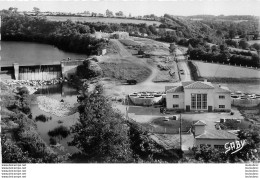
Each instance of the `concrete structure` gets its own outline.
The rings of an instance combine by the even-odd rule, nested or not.
[[[13,63],[14,71],[14,79],[17,80],[19,79],[19,64],[17,63]]]
[[[129,33],[127,32],[123,32],[117,31],[119,32],[115,32],[111,34],[111,38],[118,39],[128,39],[129,37]]]
[[[99,49],[97,54],[98,56],[105,55],[107,52],[107,50],[105,49]]]
[[[84,64],[83,63],[84,59],[78,59],[76,60],[63,60],[58,64],[35,65],[31,64],[25,65],[20,66],[18,63],[13,63],[13,65],[11,66],[1,66],[1,73],[5,73],[10,75],[10,76],[16,80],[48,80],[57,79],[61,77],[66,78],[72,78],[73,74],[74,76],[78,65]]]
[[[231,91],[226,87],[218,85],[213,85],[212,83],[205,81],[204,82],[200,81],[191,81],[187,82],[183,82],[180,86],[165,86],[166,98],[166,106],[168,110],[184,110],[188,112],[191,111],[210,111],[208,112],[217,111],[231,111]]]
[[[163,100],[163,95],[162,93],[150,92],[140,92],[138,93],[133,93],[128,95],[129,99],[133,102],[133,104],[137,105],[146,106],[150,106],[154,104],[158,103]]]
[[[19,66],[18,72],[19,71],[18,79],[21,80],[49,80],[56,79],[61,77],[61,72],[60,65],[35,65],[31,66]]]
[[[224,145],[229,142],[234,142],[232,141],[238,140],[238,138],[235,134],[228,132],[224,130],[206,130],[206,123],[202,121],[197,121],[197,122],[193,124],[193,130],[195,139],[194,142],[194,146],[195,146],[199,149],[203,146],[207,146],[218,149],[224,149]]]
[[[83,64],[84,59],[80,59],[76,60],[62,60],[61,63],[61,69],[62,77],[65,78],[73,78],[74,74],[75,75],[77,67],[78,66],[82,64]]]

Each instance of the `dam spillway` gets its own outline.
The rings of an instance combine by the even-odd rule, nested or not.
[[[56,64],[36,65],[31,64],[19,66],[19,64],[14,62],[12,66],[1,66],[1,73],[9,75],[11,79],[12,78],[18,80],[49,80],[61,78],[71,78],[75,75],[78,64],[79,65],[83,64],[84,59],[78,59],[74,60],[64,60],[60,61],[60,64]]]
[[[59,65],[38,65],[34,66],[20,66],[19,69],[19,77],[18,75],[19,80],[49,80],[56,79],[62,77],[61,68],[61,66]]]

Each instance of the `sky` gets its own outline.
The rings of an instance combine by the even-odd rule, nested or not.
[[[108,9],[114,12],[123,11],[125,15],[129,15],[131,13],[132,16],[154,14],[158,16],[162,16],[166,13],[172,15],[180,15],[184,16],[191,15],[200,15],[204,14],[211,15],[249,15],[260,16],[260,0],[170,0],[166,1],[144,0],[140,1],[134,0],[126,0],[122,1],[116,0],[92,0],[94,1],[87,0],[83,1],[77,0],[72,1],[66,0],[68,1],[60,0],[61,1],[47,0],[43,1],[43,0],[34,1],[28,0],[27,1],[15,0],[8,1],[4,0],[0,0],[0,10],[4,9],[8,9],[10,7],[17,7],[19,11],[31,11],[35,7],[40,8],[40,11],[65,12],[82,12],[87,11],[101,13],[105,13],[106,9]]]

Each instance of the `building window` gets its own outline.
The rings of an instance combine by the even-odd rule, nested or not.
[[[219,99],[225,99],[225,96],[223,95],[219,95]]]
[[[179,98],[179,95],[173,95],[173,98]]]
[[[173,108],[179,108],[179,105],[175,104],[173,104]]]
[[[224,150],[224,145],[214,145],[214,148],[220,150]]]
[[[202,109],[207,109],[207,94],[202,94]]]
[[[193,94],[195,93],[191,94],[191,108],[194,109],[207,109],[207,94]]]
[[[219,108],[223,108],[221,109],[225,108],[225,105],[219,105]]]

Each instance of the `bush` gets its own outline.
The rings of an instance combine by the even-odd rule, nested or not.
[[[100,67],[97,64],[90,60],[85,60],[82,65],[77,66],[76,75],[81,79],[90,79],[98,76],[101,75],[102,71]]]
[[[188,61],[188,65],[190,69],[191,73],[191,76],[194,81],[197,81],[199,78],[197,68],[193,63],[192,61]]]
[[[51,137],[49,140],[50,141],[50,145],[56,145],[57,143],[56,139],[55,139]]]
[[[45,122],[53,119],[51,118],[53,117],[48,117],[42,114],[37,116],[36,115],[35,120],[38,121]]]
[[[48,132],[48,135],[52,137],[56,137],[65,138],[70,134],[70,130],[66,127],[61,125],[62,126],[59,126],[55,128],[51,131]]]

